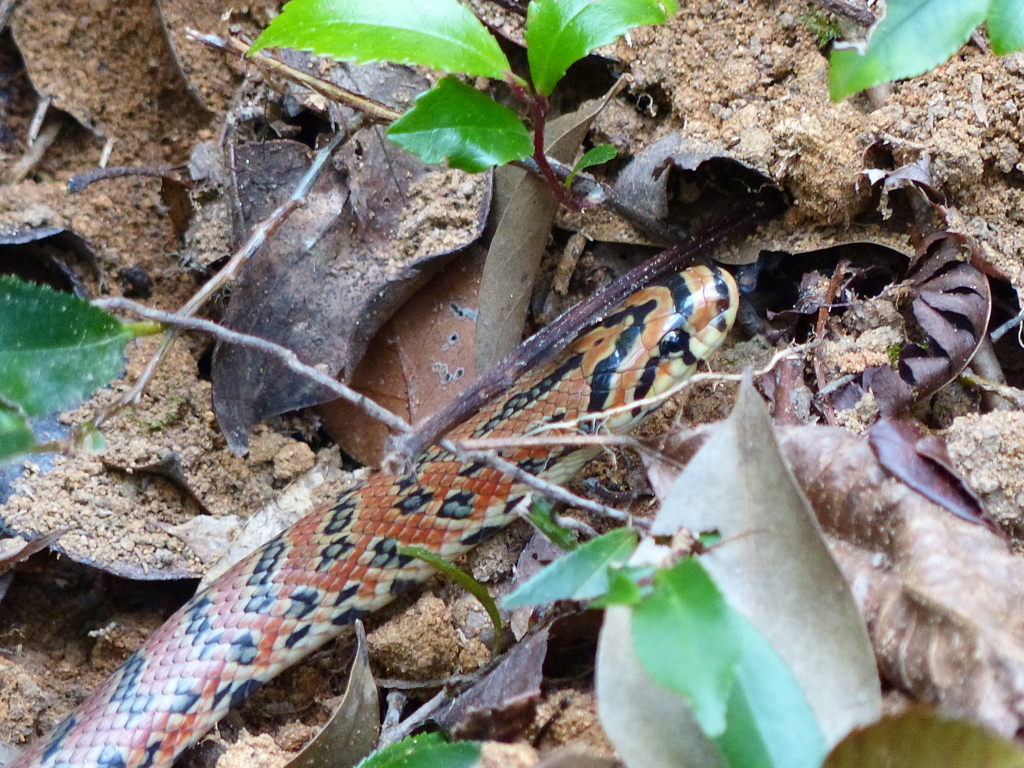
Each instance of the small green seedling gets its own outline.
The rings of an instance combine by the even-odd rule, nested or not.
[[[389,138],[431,164],[446,159],[452,167],[475,172],[531,157],[560,203],[578,209],[587,203],[572,197],[571,178],[583,168],[614,158],[614,149],[597,146],[581,159],[568,178],[559,179],[544,154],[544,130],[548,114],[548,98],[571,65],[599,47],[615,42],[632,27],[663,23],[676,9],[675,0],[534,0],[528,5],[525,32],[530,79],[515,74],[495,38],[467,7],[456,0],[386,0],[292,0],[252,46],[252,53],[271,46],[307,50],[341,60],[363,63],[382,61],[427,66],[450,74],[419,97],[413,107],[387,129]],[[513,110],[460,80],[455,75],[503,80],[531,115],[532,131]]]

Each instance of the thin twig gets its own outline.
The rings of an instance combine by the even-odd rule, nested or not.
[[[619,413],[630,411],[638,407],[656,406],[675,396],[684,389],[694,384],[706,381],[715,382],[729,381],[740,382],[745,374],[728,374],[709,373],[705,374],[696,374],[678,383],[663,393],[599,412],[585,414],[573,420],[538,425],[537,432],[559,429],[572,429],[586,423],[605,420]],[[771,372],[778,363],[785,358],[800,354],[817,346],[817,342],[811,342],[784,349],[775,354],[763,368],[754,372],[754,376],[761,376]]]
[[[234,37],[223,38],[217,35],[203,33],[186,27],[186,37],[190,40],[199,42],[209,47],[241,55],[266,73],[273,74],[305,87],[336,103],[344,105],[361,112],[369,122],[387,125],[400,118],[402,113],[382,103],[361,95],[291,66],[262,51],[249,55],[250,45]]]
[[[402,419],[365,396],[360,394],[317,368],[301,362],[292,350],[268,340],[234,331],[209,321],[149,308],[132,300],[120,298],[94,300],[93,305],[107,310],[130,311],[144,318],[180,328],[205,332],[221,341],[260,350],[274,357],[293,371],[310,379],[360,408],[392,429],[402,432],[410,430],[411,426]]]
[[[1021,312],[992,331],[990,335],[992,341],[997,341],[1004,335],[1016,327],[1020,326],[1024,320],[1024,309]]]
[[[440,446],[452,453],[463,462],[484,462],[508,475],[516,481],[553,499],[598,515],[614,520],[632,524],[641,522],[633,518],[632,514],[581,497],[556,484],[527,472],[512,462],[505,460],[492,451],[469,451],[461,448],[448,438],[440,441]]]

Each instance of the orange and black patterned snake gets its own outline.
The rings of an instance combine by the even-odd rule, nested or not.
[[[340,497],[333,507],[315,511],[243,559],[178,611],[65,721],[15,762],[15,767],[110,768],[166,767],[254,689],[339,634],[344,626],[375,610],[429,575],[430,567],[397,551],[402,545],[418,545],[451,559],[465,552],[510,522],[529,489],[483,463],[464,463],[436,446],[424,453],[406,475],[377,474]],[[572,420],[659,394],[688,376],[721,342],[736,316],[738,296],[732,277],[715,267],[696,266],[636,293],[575,341],[554,362],[522,377],[517,385],[449,433],[450,438],[519,436],[541,424]],[[599,448],[529,447],[506,450],[505,456],[525,470],[559,483],[570,479]],[[651,407],[621,409],[604,420],[604,427],[620,433],[637,425]]]

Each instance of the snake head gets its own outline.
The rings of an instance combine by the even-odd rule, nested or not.
[[[692,375],[700,361],[709,357],[725,338],[734,322],[738,307],[738,290],[732,275],[717,266],[694,266],[674,275],[662,282],[651,285],[636,293],[598,325],[575,342],[575,352],[582,355],[581,370],[589,383],[590,399],[587,409],[591,414],[622,406],[660,394]],[[628,429],[650,409],[638,407],[605,424],[612,429]]]

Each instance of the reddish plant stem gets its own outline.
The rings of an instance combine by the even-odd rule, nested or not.
[[[574,210],[580,210],[584,207],[566,186],[559,181],[546,156],[544,135],[548,110],[548,101],[543,94],[530,92],[520,84],[510,79],[509,84],[514,94],[530,108],[533,125],[533,142],[534,146],[533,159],[538,169],[554,195],[558,203]]]

